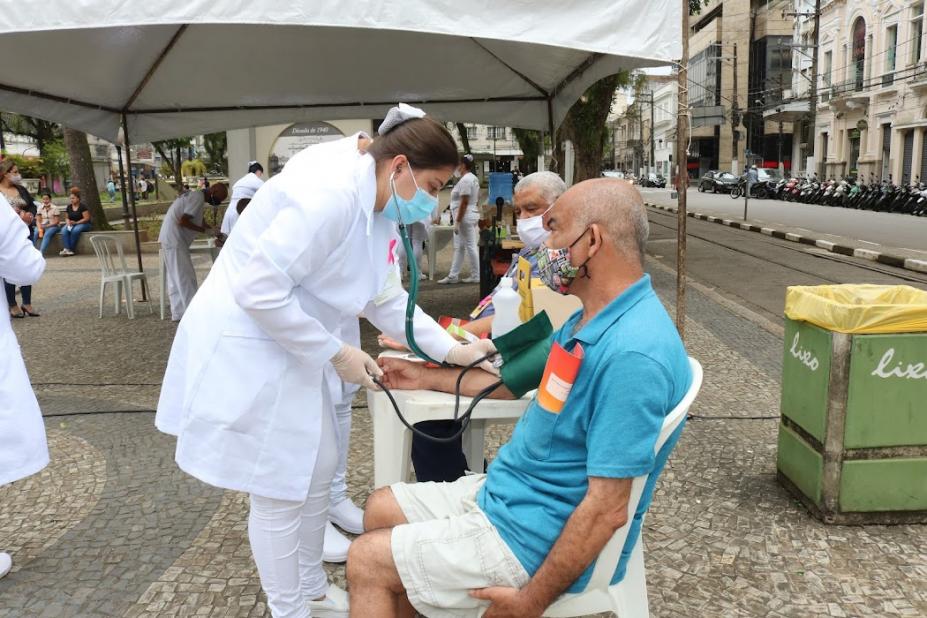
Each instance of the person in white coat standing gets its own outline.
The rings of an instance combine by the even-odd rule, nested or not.
[[[276,617],[347,617],[347,594],[328,582],[320,562],[332,480],[338,461],[335,410],[324,372],[331,366],[343,382],[374,388],[381,369],[368,354],[333,335],[347,318],[362,315],[393,338],[403,341],[407,298],[397,276],[395,249],[396,220],[412,223],[431,214],[437,194],[459,162],[455,143],[445,128],[413,108],[401,106],[390,111],[377,139],[368,145],[363,134],[309,147],[299,162],[267,181],[249,204],[249,216],[241,218],[178,328],[165,375],[155,423],[160,430],[178,435],[176,461],[184,471],[214,486],[250,493],[249,540],[271,613]],[[420,309],[414,308],[413,331],[418,344],[429,356],[458,366],[475,363],[494,350],[491,343],[459,344]]]
[[[263,167],[260,163],[256,161],[249,162],[248,173],[233,184],[229,205],[225,212],[219,231],[227,237],[231,232],[240,215],[237,209],[238,202],[242,199],[251,199],[255,193],[264,183],[263,176],[264,172]]]
[[[227,187],[223,184],[217,184],[208,188],[191,191],[182,194],[173,202],[164,218],[158,239],[164,264],[173,321],[179,321],[182,317],[197,291],[197,281],[190,251],[190,246],[199,233],[204,233],[209,227],[204,218],[204,209],[206,202],[217,207],[227,196]]]
[[[454,243],[454,251],[451,269],[448,276],[438,281],[439,284],[459,283],[479,283],[480,277],[479,256],[478,252],[480,209],[479,203],[480,185],[479,180],[473,172],[474,162],[472,155],[466,154],[461,160],[459,171],[460,176],[451,193],[451,212],[455,218]],[[470,271],[468,278],[459,279],[465,258],[469,264]]]
[[[0,487],[41,471],[50,462],[43,419],[29,379],[16,337],[11,327],[10,316],[8,312],[0,312],[0,369]],[[29,230],[4,197],[0,194],[0,279],[15,285],[31,285],[37,282],[44,271],[45,262],[41,254],[29,240]],[[12,567],[12,560],[8,554],[0,552],[0,577],[6,575]]]

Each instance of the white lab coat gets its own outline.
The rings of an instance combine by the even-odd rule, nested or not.
[[[252,198],[258,189],[263,185],[264,181],[254,173],[252,172],[239,179],[233,186],[229,205],[225,212],[221,226],[220,232],[228,236],[231,232],[237,221],[240,215],[237,210],[238,203],[241,199]]]
[[[250,216],[241,218],[178,328],[161,391],[156,421],[159,430],[178,435],[176,461],[183,470],[211,485],[277,499],[299,501],[306,497],[318,449],[322,414],[334,414],[332,405],[324,406],[321,389],[332,386],[325,374],[343,342],[333,335],[348,319],[362,314],[388,335],[404,342],[404,317],[407,296],[395,276],[394,224],[373,211],[376,191],[374,159],[357,151],[358,134],[345,139],[312,146],[300,163],[267,181],[248,207]],[[415,314],[415,333],[419,344],[431,357],[444,358],[456,341],[418,308]]]
[[[0,486],[34,474],[44,468],[50,462],[43,419],[31,385],[16,337],[11,327],[9,312],[4,311],[0,321],[0,409]],[[29,242],[27,228],[4,197],[0,194],[0,279],[19,285],[31,285],[38,281],[46,267],[40,252]]]

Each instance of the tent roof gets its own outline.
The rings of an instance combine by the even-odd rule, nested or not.
[[[341,0],[254,0],[231,3],[208,0],[125,2],[76,2],[72,0],[22,0],[15,11],[0,11],[0,57],[14,60],[0,63],[0,108],[63,123],[110,140],[117,139],[122,113],[126,113],[131,141],[136,142],[266,124],[328,119],[381,117],[397,100],[419,105],[439,119],[540,129],[559,124],[575,100],[596,80],[622,69],[668,64],[681,53],[679,1],[585,0],[570,2],[474,0],[465,4],[443,0]]]

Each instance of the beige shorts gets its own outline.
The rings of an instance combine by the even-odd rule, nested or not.
[[[469,618],[482,616],[489,603],[469,597],[469,590],[492,586],[523,587],[531,578],[476,503],[476,496],[485,481],[485,475],[470,475],[452,483],[436,483],[396,484],[390,487],[409,523],[392,529],[391,544],[393,557],[410,602],[419,613],[430,618]]]

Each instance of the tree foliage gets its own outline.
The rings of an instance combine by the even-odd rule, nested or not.
[[[537,171],[537,163],[538,157],[543,153],[542,133],[536,130],[513,128],[513,133],[524,156],[520,166],[521,171],[526,174]]]
[[[164,165],[168,168],[169,173],[174,179],[174,186],[178,193],[182,190],[183,183],[181,166],[182,164],[182,152],[189,147],[192,138],[187,137],[152,142],[154,147],[161,157]]]
[[[206,152],[206,156],[207,166],[210,172],[228,176],[227,135],[225,131],[204,135],[204,145]]]
[[[602,160],[608,144],[608,129],[606,122],[616,90],[631,85],[633,78],[631,73],[624,71],[617,74],[605,77],[595,83],[573,104],[557,132],[555,159],[558,160],[557,171],[563,175],[563,165],[558,163],[563,159],[563,144],[568,140],[572,142],[575,154],[574,171],[574,183],[599,176]]]
[[[181,175],[184,177],[200,177],[206,175],[207,169],[203,161],[199,159],[188,159],[181,164]]]
[[[708,0],[689,0],[689,11],[690,15],[694,15],[700,13],[702,6],[708,4]]]
[[[61,127],[59,124],[15,113],[3,112],[0,116],[0,130],[5,132],[32,138],[40,152],[44,152],[45,147],[48,143],[61,140],[63,136]]]

